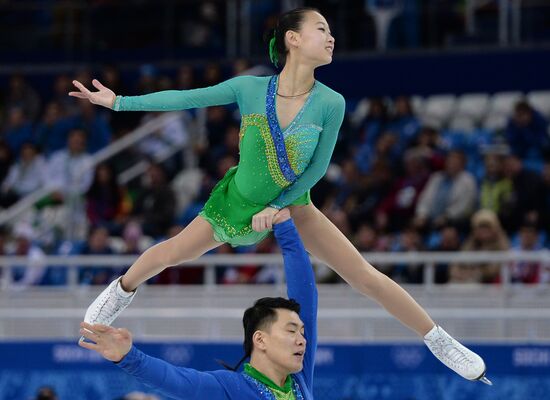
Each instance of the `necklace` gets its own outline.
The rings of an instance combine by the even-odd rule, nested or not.
[[[285,98],[296,98],[304,95],[310,93],[315,85],[315,81],[314,83],[310,89],[303,93],[295,95],[284,95],[280,94],[277,90],[276,95]]]

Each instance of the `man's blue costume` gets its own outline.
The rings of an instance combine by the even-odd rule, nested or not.
[[[250,374],[250,365],[242,372],[223,370],[203,372],[192,369],[174,366],[162,360],[146,355],[134,346],[130,351],[117,365],[143,383],[158,390],[165,395],[176,399],[195,400],[276,400],[278,396],[264,383],[256,378],[257,374]],[[300,317],[305,326],[305,336],[307,343],[302,372],[291,375],[293,393],[288,398],[299,400],[313,400],[313,375],[315,355],[317,344],[317,316],[318,296],[312,266],[292,219],[274,225],[274,234],[282,251],[287,281],[287,296],[301,305]]]

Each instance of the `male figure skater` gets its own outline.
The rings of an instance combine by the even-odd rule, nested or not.
[[[203,372],[188,368],[177,367],[159,359],[146,355],[132,345],[132,337],[128,330],[114,328],[110,326],[81,323],[81,334],[90,341],[80,341],[80,346],[96,351],[142,382],[160,391],[165,395],[176,399],[241,400],[313,400],[313,375],[315,355],[317,344],[317,291],[311,263],[288,210],[284,208],[276,217],[273,230],[283,255],[287,284],[287,298],[261,298],[245,312],[243,317],[244,337],[244,356],[233,370],[220,370]],[[245,364],[243,373],[237,371],[238,367],[249,357],[251,362]],[[466,351],[462,356],[470,355]]]
[[[317,291],[311,263],[287,208],[277,215],[274,234],[282,250],[287,281],[287,294],[289,298],[261,298],[245,312],[243,318],[244,334],[244,357],[234,369],[205,372],[174,366],[164,361],[146,355],[132,345],[132,337],[128,330],[102,325],[81,324],[81,334],[87,339],[94,342],[80,341],[80,346],[96,351],[147,385],[159,390],[162,394],[176,399],[241,400],[313,400],[312,389],[314,360],[317,343]],[[242,373],[235,371],[246,358],[250,358]]]

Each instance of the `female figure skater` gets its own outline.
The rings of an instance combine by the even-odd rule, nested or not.
[[[471,380],[484,380],[486,366],[481,357],[462,346],[433,321],[405,290],[368,263],[345,237],[310,201],[309,190],[326,172],[344,115],[345,104],[344,97],[314,79],[314,69],[332,62],[334,43],[327,21],[316,9],[299,8],[281,15],[269,46],[271,61],[284,67],[280,74],[269,77],[240,76],[207,88],[179,91],[165,91],[142,96],[120,97],[94,79],[93,86],[99,91],[91,92],[78,81],[72,82],[79,90],[68,94],[117,111],[168,111],[227,104],[237,102],[242,118],[240,136],[240,159],[237,167],[231,168],[213,190],[202,211],[180,234],[145,251],[124,275],[103,291],[86,311],[85,323],[110,325],[132,299],[138,286],[168,267],[195,259],[224,242],[236,246],[256,243],[268,234],[275,216],[284,207],[289,207],[294,221],[308,251],[333,269],[358,291],[374,299],[400,321],[421,336],[434,355],[460,375]]]

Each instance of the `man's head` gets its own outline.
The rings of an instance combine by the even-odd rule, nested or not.
[[[303,359],[306,349],[306,340],[304,336],[304,325],[299,316],[300,306],[296,301],[279,297],[275,298],[266,297],[256,301],[254,305],[246,310],[243,317],[243,324],[245,337],[243,345],[246,356],[251,356],[252,360],[259,359],[270,364],[275,368],[288,374],[299,372],[303,367]]]
[[[495,153],[489,153],[485,155],[484,162],[486,174],[487,178],[500,178],[503,172],[503,163],[504,159],[502,155]]]
[[[452,177],[456,176],[463,171],[466,165],[466,157],[465,153],[459,150],[453,150],[448,153],[445,163],[445,169],[448,175]]]
[[[504,173],[507,178],[512,179],[518,176],[521,172],[523,168],[523,163],[520,157],[512,153],[506,156],[504,160]]]
[[[29,163],[27,162],[32,162],[36,157],[38,154],[38,150],[36,146],[36,145],[31,142],[25,142],[22,146],[20,152],[20,159],[24,162]]]
[[[148,168],[146,177],[147,175],[148,182],[150,186],[155,188],[164,186],[167,181],[166,171],[161,164],[151,163]]]
[[[57,396],[55,391],[53,388],[46,386],[39,388],[39,390],[37,394],[36,400],[57,400]]]
[[[7,125],[11,128],[19,128],[25,123],[26,119],[25,113],[22,107],[16,106],[12,106],[8,111]]]
[[[529,104],[525,101],[520,101],[515,106],[513,119],[516,125],[520,127],[526,127],[530,125],[533,120],[533,110]]]
[[[537,227],[535,223],[526,222],[519,228],[519,235],[521,247],[524,250],[532,250],[536,249],[539,239]]]
[[[68,138],[67,147],[70,153],[74,155],[77,155],[85,152],[86,148],[86,143],[87,139],[86,132],[81,129],[74,129],[70,131]]]
[[[443,250],[454,251],[460,249],[460,235],[457,228],[451,225],[448,225],[443,227],[440,231],[441,240],[440,249]]]
[[[109,231],[105,227],[101,226],[96,226],[91,229],[88,239],[88,243],[91,251],[97,254],[103,253],[109,246]]]

